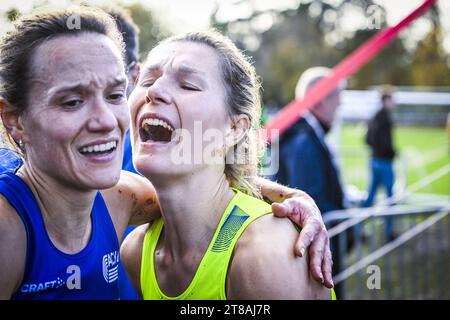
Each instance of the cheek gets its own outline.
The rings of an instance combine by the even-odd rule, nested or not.
[[[76,136],[79,133],[81,120],[76,117],[61,116],[61,113],[47,112],[42,112],[40,113],[30,114],[25,121],[24,126],[26,128],[30,143],[30,148],[37,149],[48,150],[57,148],[64,144],[70,143]]]
[[[67,126],[62,127],[53,125],[54,126],[49,125],[46,128],[42,127],[38,130],[34,130],[32,138],[30,139],[30,143],[29,147],[35,151],[32,153],[39,153],[44,155],[44,156],[52,154],[54,155],[59,153],[58,150],[67,150],[73,140],[76,133],[72,132]]]
[[[124,132],[129,128],[130,124],[130,114],[127,103],[123,104],[124,105],[119,106],[116,112],[116,117],[118,120],[118,122],[121,129],[122,127]]]
[[[203,135],[209,131],[213,131],[217,135],[217,131],[221,131],[224,135],[227,129],[231,127],[231,123],[228,114],[222,111],[216,110],[211,110],[211,109],[207,111],[203,109],[195,110],[190,109],[189,112],[184,112],[180,111],[180,115],[183,123],[183,127],[191,132],[191,133],[195,131],[195,134],[198,134],[201,127],[201,134]]]
[[[136,117],[140,107],[141,106],[143,105],[143,101],[145,98],[146,90],[140,87],[136,87],[131,94],[128,100],[128,107],[131,124],[132,128],[133,127]]]
[[[198,110],[199,114],[199,119],[204,119],[204,126],[212,127],[218,129],[227,127],[230,123],[229,111],[227,106],[225,104],[224,100],[217,96],[211,97],[204,100],[202,104],[205,107]]]

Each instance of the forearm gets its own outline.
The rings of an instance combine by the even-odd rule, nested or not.
[[[259,177],[255,181],[260,190],[263,197],[271,202],[282,202],[287,199],[295,197],[303,197],[310,198],[306,193],[300,190],[287,187],[272,181]]]
[[[126,224],[124,225],[138,225],[150,222],[154,220],[160,216],[160,211],[159,204],[157,200],[156,192],[153,186],[148,180],[130,172],[122,171],[120,180],[114,187],[100,191],[101,192],[112,216],[116,216],[119,222],[118,225]]]

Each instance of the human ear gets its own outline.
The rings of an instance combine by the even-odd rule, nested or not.
[[[140,73],[141,69],[141,66],[138,62],[133,70],[131,77],[132,81],[132,83],[134,86],[136,85],[139,78]]]
[[[15,108],[4,99],[0,97],[0,113],[3,125],[7,132],[18,145],[22,145],[24,138],[24,132],[23,127],[21,123],[21,117]]]
[[[226,140],[227,146],[230,147],[235,145],[239,143],[244,137],[250,129],[250,120],[248,116],[244,114],[240,114],[238,115],[234,115],[232,116],[231,129],[227,135]]]

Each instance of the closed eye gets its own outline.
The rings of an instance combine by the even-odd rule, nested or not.
[[[144,87],[149,87],[155,83],[155,82],[158,78],[158,76],[156,76],[153,74],[149,74],[145,75],[144,73],[138,80],[138,82],[139,86]]]
[[[144,81],[142,81],[138,84],[142,87],[150,87],[154,82],[155,81],[146,80]]]
[[[180,87],[185,90],[196,91],[201,91],[200,89],[195,86],[188,84],[181,84],[181,86]]]

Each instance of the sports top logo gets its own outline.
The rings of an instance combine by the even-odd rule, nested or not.
[[[119,256],[119,252],[116,250],[104,255],[102,259],[102,264],[103,276],[105,280],[107,283],[111,283],[117,280],[118,276]]]

